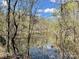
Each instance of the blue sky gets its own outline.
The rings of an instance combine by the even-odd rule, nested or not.
[[[51,0],[42,0],[41,2],[40,0],[39,7],[39,8],[43,8],[41,9],[46,8],[58,8],[59,7],[59,3],[55,2],[51,2]]]
[[[54,12],[60,7],[60,3],[59,5],[58,0],[38,0],[39,2],[39,3],[35,5],[39,6],[37,12],[38,10],[38,15],[42,17],[49,17],[53,16],[53,12]],[[3,0],[0,0],[1,3]]]
[[[60,4],[56,1],[58,0],[41,0],[39,4],[39,8],[38,11],[40,12],[37,14],[43,17],[49,17],[53,16],[53,11],[55,10],[59,8],[60,6]],[[53,2],[54,1],[56,2]],[[44,11],[45,11],[45,12],[44,13]],[[46,13],[46,11],[47,11],[47,12]],[[54,9],[54,10],[53,10],[53,9]]]

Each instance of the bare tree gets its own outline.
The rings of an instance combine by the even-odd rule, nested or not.
[[[33,27],[33,25],[35,21],[34,22],[32,21],[36,19],[35,18],[36,11],[34,15],[33,13],[33,8],[35,4],[36,4],[38,0],[30,0],[29,3],[29,27],[28,31],[27,44],[27,58],[29,59],[30,57],[29,51],[30,45],[31,36]],[[36,9],[36,8],[35,7],[35,9]]]
[[[10,44],[9,46],[10,40],[10,0],[7,1],[8,5],[8,11],[7,15],[8,27],[8,35],[7,46],[7,51],[10,52]]]
[[[13,37],[11,38],[11,42],[15,56],[16,56],[16,59],[19,59],[19,57],[17,57],[17,55],[19,52],[19,51],[16,45],[15,40],[17,33],[18,26],[16,22],[15,15],[15,9],[18,2],[18,0],[16,0],[13,6],[13,14],[12,12],[13,16],[13,22],[15,30],[14,31]]]

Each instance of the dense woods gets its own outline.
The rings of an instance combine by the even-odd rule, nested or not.
[[[36,47],[34,48],[39,48],[38,51],[41,47],[43,49],[44,46],[49,44],[50,45],[51,43],[51,48],[56,48],[58,50],[61,57],[60,59],[79,59],[79,29],[78,31],[79,27],[79,1],[77,0],[61,0],[60,6],[59,7],[55,12],[51,13],[53,17],[56,17],[54,18],[45,18],[38,15],[38,11],[40,2],[40,0],[4,0],[4,2],[5,4],[0,5],[0,59],[32,59],[31,55],[30,54],[30,49]],[[62,2],[63,1],[65,2]]]

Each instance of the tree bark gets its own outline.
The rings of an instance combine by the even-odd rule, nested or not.
[[[9,54],[10,51],[10,47],[9,43],[10,39],[10,0],[8,0],[8,12],[7,16],[8,24],[8,35],[7,46],[7,50]]]

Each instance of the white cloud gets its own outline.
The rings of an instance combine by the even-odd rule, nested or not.
[[[61,3],[61,1],[69,1],[67,0],[50,0],[50,2],[55,3]]]
[[[6,7],[8,6],[7,1],[5,0],[3,0],[2,3],[3,6]]]
[[[39,9],[38,12],[50,13],[58,12],[57,11],[57,9],[53,8],[48,8],[44,9]]]
[[[56,0],[50,0],[50,2],[56,2]]]
[[[46,13],[53,13],[57,11],[55,8],[48,8],[43,11]]]
[[[43,12],[43,10],[41,9],[39,9],[38,12]]]

